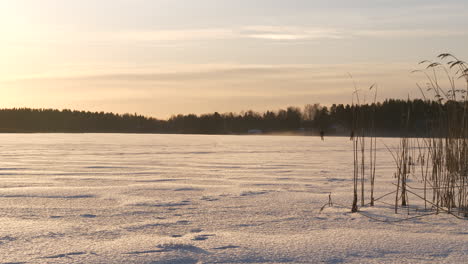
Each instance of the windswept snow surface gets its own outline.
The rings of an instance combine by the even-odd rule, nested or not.
[[[256,136],[129,135],[108,134],[16,134],[0,136],[0,263],[204,263],[468,263],[468,222],[445,214],[434,215],[393,223],[376,221],[361,214],[351,214],[353,157],[351,142],[346,138],[325,138],[325,142],[315,137]],[[382,143],[390,145],[398,143],[395,139],[379,139],[376,198],[393,190],[393,159]],[[365,207],[360,209],[363,213],[377,219],[392,221],[423,214],[415,210],[415,206],[424,207],[413,195],[409,201],[412,207],[395,216],[391,205],[396,197],[391,195],[379,201],[375,208]],[[334,206],[319,210],[328,200],[330,192]],[[409,183],[414,186],[421,185],[416,178]]]

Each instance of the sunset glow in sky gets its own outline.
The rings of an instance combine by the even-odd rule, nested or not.
[[[466,0],[391,0],[321,1],[299,0],[98,0],[0,0],[0,107],[68,108],[83,110],[139,113],[164,118],[176,113],[238,112],[249,109],[260,111],[317,102],[326,105],[334,103],[349,103],[353,88],[348,73],[352,74],[360,86],[365,87],[375,82],[379,84],[380,98],[420,96],[415,84],[420,78],[410,73],[422,59],[434,59],[440,52],[449,52],[468,60],[468,18],[468,4]]]

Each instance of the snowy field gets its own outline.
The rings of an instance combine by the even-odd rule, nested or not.
[[[359,214],[350,214],[352,187],[352,145],[348,138],[325,138],[324,143],[316,137],[260,136],[186,136],[182,135],[46,134],[16,135],[0,135],[0,263],[174,263],[178,264],[213,263],[468,263],[468,221],[460,220],[446,214],[435,215],[398,222],[380,222]],[[377,197],[393,190],[393,160],[381,142],[391,145],[396,143],[396,139],[381,139],[379,144],[377,175]],[[387,221],[397,221],[407,218],[407,211],[395,216],[391,204],[395,198],[393,194],[379,201],[375,208],[363,207],[362,212],[374,218]],[[410,217],[417,215],[414,207],[421,203],[410,195]],[[319,210],[327,202],[330,193],[335,206]],[[413,179],[410,184],[417,186],[419,180]]]

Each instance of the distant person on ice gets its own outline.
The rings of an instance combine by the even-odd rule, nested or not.
[[[324,131],[322,130],[321,129],[320,134],[321,140],[324,141]]]

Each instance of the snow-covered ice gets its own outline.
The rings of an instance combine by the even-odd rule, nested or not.
[[[317,137],[259,136],[133,135],[104,134],[3,134],[0,138],[0,263],[267,263],[468,263],[468,222],[445,214],[434,215],[393,223],[376,221],[363,215],[350,213],[352,190],[352,145],[348,138],[325,138],[324,142]],[[398,143],[395,139],[379,139],[377,175],[377,197],[393,190],[393,159],[381,142],[390,145]],[[384,198],[373,208],[362,208],[363,213],[377,219],[392,221],[408,217],[405,211],[395,216],[391,205],[394,195]],[[327,202],[330,192],[334,206],[319,210]],[[409,218],[418,214],[413,206],[410,210]],[[418,200],[410,196],[410,205],[417,205]]]

